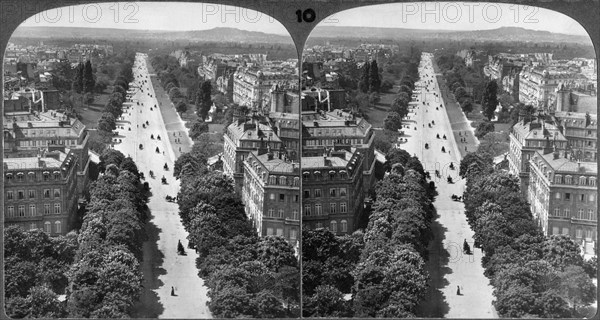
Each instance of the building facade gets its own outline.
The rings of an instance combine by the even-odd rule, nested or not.
[[[568,141],[568,148],[573,151],[575,157],[582,161],[586,161],[597,162],[597,115],[571,112],[556,112],[554,116],[559,124],[563,127],[564,136]]]
[[[325,227],[337,235],[349,234],[356,230],[359,217],[362,213],[365,194],[363,187],[364,180],[362,171],[364,156],[355,149],[334,151],[322,156],[308,157],[303,157],[301,161],[302,165],[302,204],[303,208],[302,219],[303,226],[310,229]]]
[[[49,152],[32,157],[15,157],[3,159],[4,171],[4,225],[16,225],[26,230],[35,229],[41,229],[50,235],[64,235],[70,230],[75,218],[78,200],[77,191],[77,167],[78,159],[74,152],[67,150],[66,152],[58,151]]]
[[[537,220],[546,235],[555,235],[560,234],[569,236],[581,245],[582,251],[587,254],[594,254],[597,238],[597,166],[595,162],[580,162],[571,157],[568,152],[556,152],[544,154],[538,150],[530,161],[530,182],[528,192],[528,198],[532,213]]]
[[[508,157],[509,172],[519,178],[523,195],[525,196],[529,187],[529,175],[530,171],[529,164],[536,151],[541,150],[554,150],[555,148],[559,150],[565,150],[567,146],[567,141],[558,128],[554,125],[543,121],[539,118],[528,122],[523,118],[511,128],[509,135],[510,140]]]
[[[269,236],[273,235],[282,236],[292,244],[297,245],[300,235],[300,223],[299,168],[298,164],[287,159],[285,152],[269,151],[265,153],[257,152],[250,152],[244,162],[244,182],[242,190],[242,198],[245,205],[246,214],[253,224],[260,236]]]
[[[3,117],[4,130],[3,134],[4,142],[4,153],[10,157],[20,157],[25,158],[35,156],[42,150],[69,150],[77,157],[77,194],[82,197],[89,184],[89,169],[90,161],[88,153],[88,145],[89,135],[84,125],[77,119],[56,111],[51,110],[43,112],[15,112],[5,113]]]

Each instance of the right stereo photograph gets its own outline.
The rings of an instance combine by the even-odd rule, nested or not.
[[[592,41],[581,25],[567,15],[537,7],[507,4],[430,2],[385,4],[345,10],[321,21],[313,30],[303,50],[301,69],[301,241],[302,317],[484,318],[519,317],[535,318],[590,317],[596,313],[597,257],[597,62]]]

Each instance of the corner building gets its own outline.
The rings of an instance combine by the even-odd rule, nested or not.
[[[586,254],[594,254],[597,240],[597,164],[592,162],[584,162],[576,161],[568,152],[564,153],[556,151],[552,153],[544,154],[538,150],[530,161],[530,180],[528,192],[528,198],[533,216],[537,219],[545,234],[550,235],[560,234],[569,236],[581,245],[582,251]]]
[[[300,200],[299,191],[300,181],[298,164],[289,160],[283,152],[264,151],[264,149],[258,152],[250,152],[244,163],[244,182],[242,192],[242,197],[247,215],[253,224],[260,236],[269,236],[273,235],[282,236],[292,244],[297,244],[299,237]]]

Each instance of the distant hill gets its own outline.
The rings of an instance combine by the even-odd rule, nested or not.
[[[458,40],[491,41],[524,41],[547,42],[560,42],[591,44],[591,39],[587,36],[582,36],[554,33],[546,31],[540,31],[527,29],[519,27],[502,27],[497,29],[460,31],[454,30],[432,30],[397,28],[350,27],[322,26],[317,26],[311,34],[311,37],[328,38],[356,38],[395,39],[399,40],[410,39],[420,40],[435,39]]]
[[[226,42],[255,43],[292,43],[291,38],[287,36],[251,31],[242,30],[234,28],[215,28],[207,30],[179,31],[143,30],[100,28],[62,27],[21,27],[14,32],[12,37],[17,38],[77,38],[100,39],[118,39],[125,40],[130,39],[134,40],[153,39],[178,40],[201,41]]]
[[[437,39],[452,40],[493,41],[524,41],[591,44],[589,37],[532,30],[519,27],[503,27],[495,29],[462,31],[450,30],[431,30],[399,28],[352,27],[318,26],[311,32],[311,37],[322,38],[356,38],[404,40],[408,39],[421,40],[433,40]],[[34,38],[72,38],[138,40],[148,39],[157,40],[163,39],[172,40],[253,43],[292,43],[291,37],[254,31],[249,31],[226,27],[222,27],[205,30],[183,31],[139,30],[102,28],[60,27],[21,27],[16,30],[12,37],[19,38],[25,37]]]

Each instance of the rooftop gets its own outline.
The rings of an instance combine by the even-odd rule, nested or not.
[[[8,158],[3,159],[5,170],[14,170],[37,169],[43,168],[50,169],[60,169],[62,165],[65,161],[69,162],[71,161],[66,159],[69,155],[67,150],[67,153],[58,151],[58,159],[51,157],[30,157]]]
[[[548,131],[549,135],[549,139],[559,141],[567,141],[567,140],[554,124],[547,123],[540,121],[534,120],[531,122],[525,123],[522,121],[516,123],[512,128],[524,139],[534,139],[538,140],[545,139],[544,133],[544,129]],[[539,126],[536,125],[539,124]]]
[[[558,173],[564,172],[565,173],[581,173],[580,168],[584,168],[584,173],[592,175],[597,175],[597,163],[593,162],[577,162],[560,156],[556,159],[554,159],[554,154],[550,153],[545,155],[538,153],[553,170]]]

